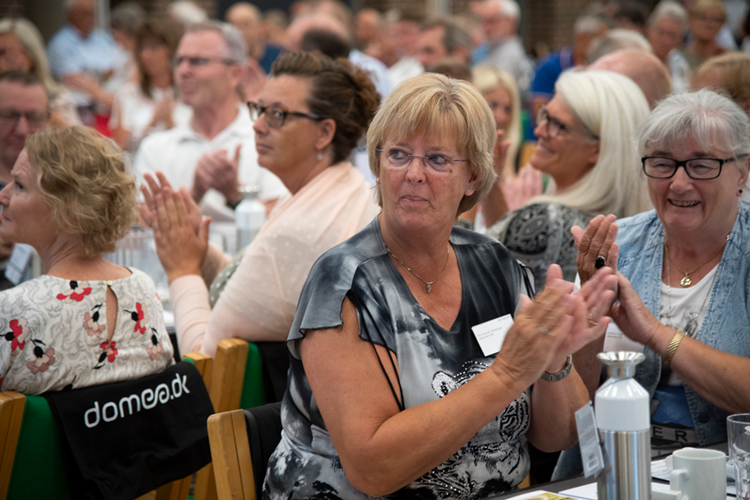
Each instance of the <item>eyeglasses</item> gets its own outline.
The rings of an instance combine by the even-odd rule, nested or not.
[[[234,60],[226,58],[180,56],[171,59],[170,64],[173,69],[179,68],[183,61],[187,61],[190,67],[202,67],[207,65],[210,63],[220,63],[229,66],[236,64],[238,64],[238,62]]]
[[[257,121],[263,113],[266,116],[265,121],[269,127],[277,129],[283,126],[288,116],[292,116],[317,121],[325,119],[318,115],[312,113],[308,114],[299,112],[288,111],[276,106],[262,106],[254,102],[249,102],[247,103],[252,121]]]
[[[552,138],[556,138],[561,132],[566,131],[577,132],[590,138],[597,140],[599,140],[598,136],[587,130],[583,129],[578,129],[564,124],[559,120],[549,115],[546,105],[541,105],[541,106],[537,114],[536,121],[537,125],[541,125],[544,122],[546,122],[546,134]]]
[[[50,115],[49,112],[35,112],[37,111],[20,112],[14,109],[4,108],[6,109],[0,109],[0,121],[13,126],[17,125],[19,119],[23,116],[31,128],[38,128],[44,126],[49,119]]]
[[[435,153],[424,156],[406,154],[404,151],[396,148],[391,148],[387,151],[380,149],[375,150],[381,153],[386,153],[386,160],[389,166],[396,168],[403,168],[408,166],[414,158],[418,158],[422,160],[423,164],[437,172],[443,173],[449,171],[455,162],[466,162],[469,160],[461,159],[453,159],[443,154],[439,154]]]
[[[738,158],[719,159],[709,158],[700,158],[678,161],[670,158],[658,157],[647,157],[642,157],[643,170],[646,176],[657,179],[668,179],[673,177],[676,173],[679,167],[683,167],[689,178],[696,180],[709,180],[719,177],[723,164],[734,161]]]

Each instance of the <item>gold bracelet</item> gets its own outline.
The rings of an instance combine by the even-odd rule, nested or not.
[[[675,334],[668,347],[665,353],[662,357],[663,359],[663,363],[668,366],[671,362],[678,347],[681,341],[686,334],[686,332],[682,330],[678,330]]]

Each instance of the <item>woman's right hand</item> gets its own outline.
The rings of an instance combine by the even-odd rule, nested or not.
[[[171,185],[162,172],[156,171],[157,182],[150,173],[144,173],[144,182],[141,186],[141,190],[145,202],[138,205],[139,214],[141,219],[146,226],[153,229],[156,221],[157,211],[156,197],[165,189],[169,189],[173,191]],[[188,218],[195,234],[198,235],[200,226],[203,218],[201,210],[189,194],[185,195],[183,189],[176,193],[182,198],[188,214]]]
[[[503,190],[509,211],[515,210],[524,206],[529,199],[542,194],[542,173],[529,164],[521,168],[517,177],[509,179],[504,179]]]
[[[596,259],[600,256],[604,258],[606,265],[616,271],[619,252],[619,246],[615,242],[618,228],[616,224],[616,217],[611,214],[606,216],[598,215],[590,221],[585,231],[577,226],[573,226],[571,230],[578,253],[576,261],[581,284],[586,283],[597,270],[596,265]]]

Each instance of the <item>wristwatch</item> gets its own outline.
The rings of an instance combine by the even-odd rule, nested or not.
[[[540,378],[548,382],[555,382],[559,381],[563,379],[569,375],[573,366],[573,362],[572,355],[569,355],[567,359],[565,367],[561,370],[555,373],[543,372]]]

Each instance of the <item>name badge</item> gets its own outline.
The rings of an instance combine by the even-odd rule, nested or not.
[[[489,321],[473,326],[472,331],[483,352],[484,356],[489,356],[498,353],[501,348],[507,333],[514,323],[512,316],[508,314]]]
[[[603,352],[623,351],[642,352],[644,351],[644,345],[632,340],[626,336],[613,320],[611,321],[607,328],[603,349]]]

